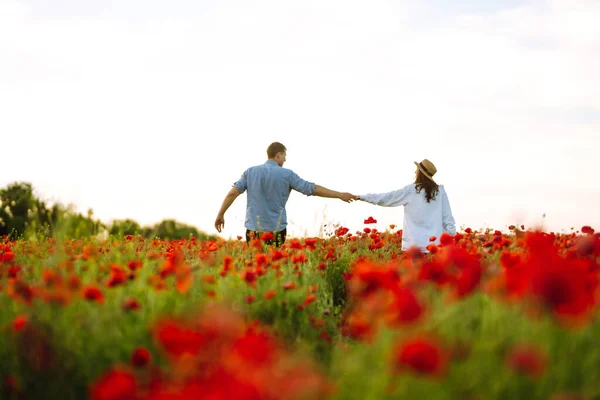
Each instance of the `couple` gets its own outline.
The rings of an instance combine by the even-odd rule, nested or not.
[[[291,170],[282,167],[286,160],[286,147],[278,142],[274,142],[267,149],[268,160],[263,164],[247,169],[225,197],[215,221],[215,227],[220,233],[225,223],[224,216],[226,211],[241,193],[248,191],[245,223],[247,243],[254,237],[259,237],[265,232],[272,232],[275,238],[270,242],[278,246],[284,243],[286,236],[287,217],[285,206],[292,189],[309,196],[313,195],[328,198],[337,198],[346,202],[360,200],[386,207],[405,206],[402,246],[403,251],[416,245],[426,252],[426,246],[430,244],[429,238],[435,235],[437,244],[442,233],[456,234],[455,223],[444,187],[434,182],[433,176],[437,171],[433,163],[425,159],[419,163],[415,162],[417,169],[414,183],[405,186],[400,189],[380,194],[367,194],[358,196],[345,192],[338,192],[304,180]]]

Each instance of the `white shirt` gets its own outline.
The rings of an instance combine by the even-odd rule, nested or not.
[[[417,246],[426,251],[426,246],[432,243],[438,243],[442,233],[446,232],[452,235],[456,235],[455,221],[452,214],[447,194],[443,186],[439,185],[439,191],[435,199],[427,203],[425,188],[421,189],[419,194],[416,190],[416,184],[412,183],[401,189],[385,193],[377,194],[371,193],[359,196],[361,200],[380,206],[389,207],[405,206],[402,240],[402,250],[406,250],[412,246]],[[437,238],[432,242],[428,239],[433,236]]]

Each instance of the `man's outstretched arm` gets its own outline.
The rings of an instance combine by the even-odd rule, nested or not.
[[[316,196],[330,198],[337,198],[346,202],[350,202],[359,198],[356,196],[347,192],[340,192],[329,189],[319,185],[315,185],[315,191],[314,195]]]
[[[242,193],[235,187],[231,187],[233,188],[228,192],[223,201],[215,222],[215,227],[219,233],[225,225],[224,215],[225,213],[238,196]]]

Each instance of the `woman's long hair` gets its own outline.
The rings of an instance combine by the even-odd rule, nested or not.
[[[427,204],[431,200],[435,200],[436,196],[439,192],[439,185],[432,180],[427,177],[418,169],[415,180],[416,186],[416,192],[419,193],[424,189],[425,189]]]

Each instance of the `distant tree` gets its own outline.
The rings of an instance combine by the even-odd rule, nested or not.
[[[74,206],[69,206],[61,212],[58,218],[58,223],[54,230],[54,232],[65,238],[80,238],[92,236],[96,236],[107,228],[100,220],[95,220],[94,218],[92,209],[88,209],[86,216],[76,211]]]
[[[109,234],[118,237],[128,235],[142,234],[142,229],[139,223],[134,220],[130,219],[125,219],[123,220],[114,220],[110,225]]]
[[[33,193],[33,189],[31,184],[26,182],[15,182],[0,190],[0,235],[11,235],[11,237],[16,238],[24,234],[29,221],[35,212],[36,199]]]
[[[35,199],[36,203],[34,210],[35,212],[33,216],[35,218],[34,223],[38,229],[38,232],[42,233],[46,236],[50,237],[53,235],[54,229],[57,226],[59,219],[64,213],[64,207],[60,203],[56,203],[50,206],[44,201],[39,199]]]
[[[187,239],[194,237],[201,240],[214,239],[214,236],[210,236],[203,232],[200,232],[196,227],[178,222],[172,219],[166,219],[155,225],[149,230],[144,230],[144,237],[157,237],[168,240],[172,240],[185,238]]]

